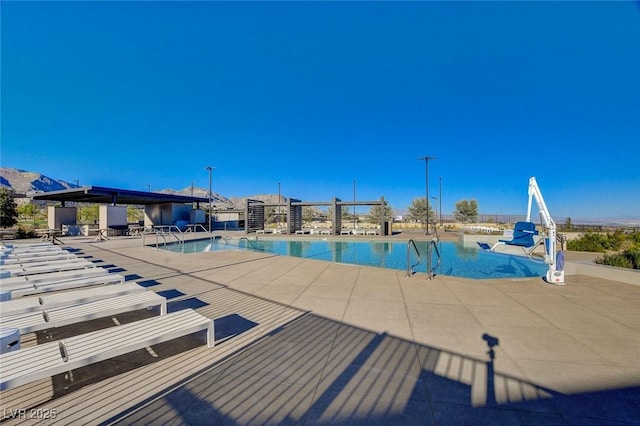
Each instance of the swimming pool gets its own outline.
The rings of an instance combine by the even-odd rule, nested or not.
[[[229,240],[217,239],[212,243],[210,239],[187,241],[182,245],[175,243],[160,247],[173,251],[188,253],[225,250],[247,250],[351,264],[381,267],[391,269],[406,270],[407,254],[407,242],[322,240],[240,239],[235,238]],[[442,264],[436,274],[478,279],[495,278],[517,278],[541,276],[545,275],[547,267],[542,261],[538,262],[524,257],[491,252],[466,247],[454,242],[440,242],[439,247],[442,258]],[[423,258],[420,264],[414,268],[414,272],[426,272],[427,266],[427,241],[415,241]],[[417,260],[416,253],[412,253],[411,261],[414,265]]]

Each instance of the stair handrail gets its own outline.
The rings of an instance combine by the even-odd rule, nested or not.
[[[420,264],[421,262],[421,255],[414,240],[413,239],[409,239],[407,243],[407,275],[405,276],[411,277],[414,273],[414,268]],[[416,253],[418,257],[418,261],[416,264],[412,265],[411,264],[410,258],[411,254],[411,247],[414,247],[413,248]]]
[[[211,232],[205,228],[202,224],[190,224],[189,227],[192,228],[192,232],[196,233],[199,227],[200,228],[206,233],[209,234],[210,242],[213,243],[213,232]]]
[[[237,240],[239,241],[246,240],[247,242],[253,249],[258,250],[260,250],[254,244],[248,237],[241,237]],[[256,242],[257,240],[257,236],[255,240]]]
[[[428,276],[427,279],[432,279],[435,275],[435,271],[440,267],[442,262],[440,253],[438,245],[439,239],[433,238],[429,243],[428,247],[427,272]],[[437,256],[437,264],[432,268],[432,255],[434,249]]]
[[[439,243],[439,239],[440,240],[437,227],[437,222],[434,220],[432,220],[432,227],[437,240],[438,240]]]
[[[161,237],[163,241],[163,245],[167,245],[167,236],[176,238],[180,248],[180,251],[184,251],[184,233],[180,229],[180,228],[174,225],[162,225],[154,227],[153,232],[156,237],[156,242],[155,246],[157,251],[159,247],[159,237]],[[143,241],[142,239],[143,247],[145,244],[145,239],[143,234]],[[178,232],[178,234],[175,233],[174,230]]]
[[[182,252],[184,251],[184,233],[178,226],[174,225],[170,225],[168,229],[168,233],[174,237],[177,241],[179,245],[181,253]],[[177,235],[175,232],[172,231],[177,231],[178,233]]]

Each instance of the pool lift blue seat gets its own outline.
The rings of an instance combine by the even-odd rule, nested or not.
[[[502,245],[520,246],[526,254],[530,256],[535,249],[542,243],[542,239],[537,240],[533,237],[540,233],[536,230],[536,225],[531,222],[522,221],[516,223],[514,227],[512,239],[508,240],[501,239],[492,247],[483,242],[478,242],[478,245],[485,250],[494,251],[497,246]]]

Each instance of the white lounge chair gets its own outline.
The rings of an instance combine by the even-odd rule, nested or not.
[[[6,264],[0,265],[0,271],[11,271],[20,269],[40,267],[50,265],[56,266],[64,263],[85,262],[88,260],[74,256],[69,259],[56,259],[52,260],[44,258],[45,259],[37,259],[31,262],[14,262],[10,264]]]
[[[0,248],[0,255],[3,257],[17,255],[36,255],[54,253],[62,251],[69,251],[56,245],[53,245],[49,247],[19,248],[16,249],[12,248]]]
[[[98,267],[99,268],[93,268],[55,272],[31,275],[13,277],[0,279],[0,290],[12,290],[21,288],[32,287],[33,284],[40,283],[52,283],[77,278],[83,278],[91,276],[103,275],[108,272],[106,269]]]
[[[95,268],[96,264],[79,258],[76,260],[56,261],[39,263],[41,262],[25,265],[19,265],[6,267],[4,266],[0,266],[0,278],[38,274],[52,272],[57,272],[69,270]]]
[[[112,273],[104,273],[100,275],[76,278],[54,282],[47,282],[35,283],[31,286],[26,288],[11,290],[11,298],[14,299],[22,296],[72,289],[94,286],[100,286],[120,284],[124,282],[125,279],[123,275]]]
[[[203,330],[207,330],[207,347],[214,347],[214,322],[190,309],[161,316],[158,316],[81,335],[17,350],[0,355],[0,390],[5,390],[121,355]]]
[[[55,252],[63,250],[61,247],[54,245],[50,243],[43,243],[42,245],[22,246],[23,245],[18,246],[6,247],[0,249],[0,255],[3,256],[10,254],[42,253],[47,252]]]
[[[34,263],[66,260],[73,259],[82,259],[74,254],[64,250],[59,252],[47,252],[35,254],[21,254],[17,255],[13,254],[6,257],[7,258],[0,259],[0,265],[12,266],[13,265],[26,265]]]
[[[17,243],[19,244],[12,243],[2,242],[4,243],[0,243],[1,248],[16,249],[24,249],[38,247],[56,247],[55,245],[50,242],[25,243]]]
[[[6,316],[3,314],[0,318],[0,327],[6,329],[20,329],[20,335],[38,331],[115,315],[121,313],[156,306],[160,306],[161,315],[166,315],[166,299],[152,291],[147,291],[138,293],[119,296],[76,305],[59,307],[31,313]]]
[[[30,313],[31,312],[40,312],[45,309],[49,309],[64,306],[70,306],[135,293],[146,291],[145,288],[133,282],[128,282],[115,285],[108,285],[61,292],[46,293],[39,296],[28,297],[24,297],[0,303],[0,316],[5,316]]]

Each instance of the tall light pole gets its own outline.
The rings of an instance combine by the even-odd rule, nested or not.
[[[282,183],[278,182],[278,225],[278,229],[281,229],[281,208],[280,204],[281,200],[281,184]]]
[[[151,185],[149,184],[147,184],[148,190],[148,192],[152,192],[150,190]]]
[[[212,232],[212,170],[216,167],[208,166],[204,168],[209,171],[209,224],[209,232]]]
[[[440,221],[441,229],[443,225],[442,212],[442,177],[439,177],[439,191],[440,189],[439,196],[439,213]]]
[[[436,215],[436,223],[438,222],[437,218],[438,206],[438,197],[432,196],[431,198],[434,200],[435,210],[434,214]]]
[[[354,203],[353,210],[354,229],[356,229],[357,225],[356,224],[356,208],[355,204],[356,200],[356,181],[354,178],[353,183],[353,199]]]
[[[425,200],[426,204],[426,233],[428,236],[429,232],[429,224],[428,220],[429,206],[429,181],[428,164],[429,160],[432,160],[437,158],[435,157],[426,156],[418,158],[418,160],[423,160],[425,161],[426,169],[426,186],[425,184],[426,192]]]

